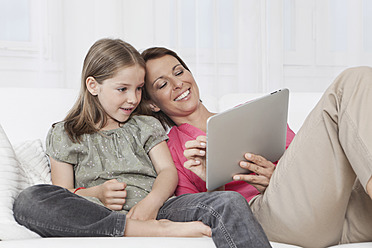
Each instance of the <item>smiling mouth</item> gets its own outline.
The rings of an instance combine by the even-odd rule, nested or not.
[[[133,108],[120,108],[123,110],[127,111],[131,111],[135,108],[131,107]]]
[[[186,97],[190,94],[190,90],[189,89],[175,99],[173,100],[175,101],[179,101],[185,98]]]

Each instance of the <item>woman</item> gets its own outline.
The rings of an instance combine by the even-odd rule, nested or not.
[[[263,227],[270,240],[308,247],[323,247],[341,243],[372,241],[372,202],[366,191],[372,196],[372,184],[370,180],[372,173],[372,129],[368,128],[372,120],[369,108],[372,104],[372,69],[367,67],[345,70],[327,90],[322,98],[305,122],[302,128],[276,166],[259,155],[245,153],[246,161],[241,161],[239,165],[256,173],[258,175],[236,175],[233,180],[242,180],[256,187],[262,194],[255,195],[251,191],[251,208]],[[166,125],[173,126],[169,134],[169,146],[176,164],[180,163],[180,150],[184,150],[186,161],[183,165],[194,172],[193,176],[188,176],[179,169],[179,188],[183,189],[181,193],[192,193],[199,184],[198,177],[205,180],[205,138],[206,120],[212,115],[199,100],[198,87],[191,73],[185,64],[174,52],[164,48],[151,48],[141,53],[146,62],[145,88],[148,96],[147,101],[155,116]],[[177,129],[189,134],[190,140],[180,145],[181,140],[177,140],[179,133]]]

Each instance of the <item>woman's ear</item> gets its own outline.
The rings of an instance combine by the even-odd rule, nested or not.
[[[157,105],[153,103],[149,103],[149,106],[152,112],[159,112],[160,110],[160,109]]]
[[[97,96],[98,94],[98,85],[99,85],[98,83],[93,77],[89,76],[86,80],[86,86],[88,90],[93,96]]]

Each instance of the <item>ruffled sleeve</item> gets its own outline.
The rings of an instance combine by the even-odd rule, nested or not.
[[[79,143],[73,143],[69,138],[64,128],[64,123],[61,122],[54,125],[49,131],[46,140],[46,154],[54,159],[58,161],[67,163],[75,165],[78,163],[78,155],[81,149]]]
[[[133,118],[136,122],[139,128],[139,136],[141,144],[143,144],[144,149],[147,153],[155,146],[161,142],[167,140],[168,138],[167,134],[166,133],[159,120],[151,116],[134,116]]]

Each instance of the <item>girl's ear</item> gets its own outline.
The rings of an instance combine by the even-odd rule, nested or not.
[[[91,76],[86,79],[86,86],[88,90],[93,96],[97,96],[98,94],[98,82]]]
[[[159,112],[160,110],[160,109],[157,105],[153,103],[149,103],[149,106],[152,112]]]

